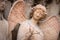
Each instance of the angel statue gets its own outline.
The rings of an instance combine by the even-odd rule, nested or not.
[[[12,30],[15,30],[13,29],[19,26],[14,26],[19,23],[20,25],[18,30],[17,39],[15,40],[57,40],[58,39],[59,31],[59,22],[57,17],[55,16],[53,16],[49,17],[51,16],[47,17],[46,16],[47,13],[47,10],[46,9],[43,5],[39,4],[33,7],[30,14],[30,19],[28,19],[26,15],[24,14],[26,14],[25,11],[26,7],[25,9],[26,5],[24,1],[21,1],[19,0],[15,2],[12,7],[9,14],[8,19],[9,26],[8,28],[9,30],[8,31],[10,34]],[[45,18],[46,17],[46,18],[47,19],[43,20],[43,22],[40,21]],[[15,36],[16,31],[14,34]]]
[[[21,23],[21,24],[18,31],[17,40],[44,40],[44,36],[42,31],[41,30],[38,25],[39,21],[40,20],[45,17],[46,13],[46,8],[43,6],[39,4],[40,5],[37,5],[33,8],[30,16],[31,16],[31,19],[29,19]]]

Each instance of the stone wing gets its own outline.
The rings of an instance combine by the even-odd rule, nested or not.
[[[41,24],[40,27],[42,30],[45,36],[45,40],[57,40],[59,33],[59,22],[57,17],[55,16],[53,16],[48,18],[47,17],[46,21]]]
[[[10,31],[13,30],[16,24],[19,23],[23,22],[26,18],[25,13],[25,2],[23,1],[16,1],[12,6],[9,13],[8,19],[9,27]]]

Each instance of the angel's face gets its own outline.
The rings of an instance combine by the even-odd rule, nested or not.
[[[37,20],[38,20],[42,18],[43,18],[43,17],[45,13],[45,11],[40,9],[38,9],[34,11],[33,18]]]

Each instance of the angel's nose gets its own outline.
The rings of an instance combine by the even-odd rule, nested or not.
[[[42,15],[39,13],[37,13],[37,16]]]

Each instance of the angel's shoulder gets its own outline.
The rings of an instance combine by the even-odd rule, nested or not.
[[[20,26],[19,30],[29,30],[30,29],[30,25],[28,24],[28,20],[27,20],[23,22]]]
[[[28,22],[29,24],[29,20],[27,20],[23,22],[20,24],[20,28],[21,26],[27,28],[25,27],[29,27],[29,26]]]
[[[29,20],[26,20],[21,23],[19,24],[23,25],[24,23],[24,25],[28,24]]]

